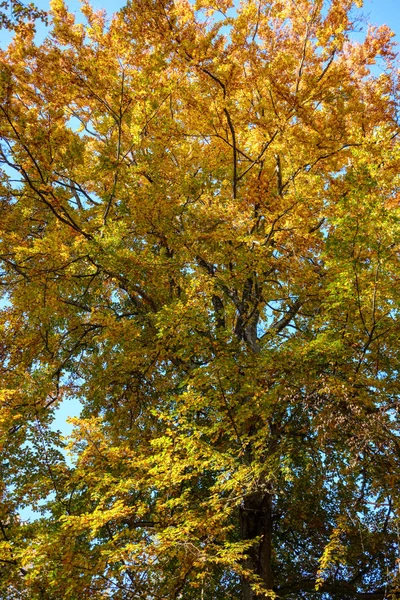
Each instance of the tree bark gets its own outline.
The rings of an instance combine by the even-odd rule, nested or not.
[[[256,574],[262,581],[266,589],[272,590],[273,584],[273,575],[271,562],[272,554],[272,495],[264,491],[257,491],[245,497],[242,505],[240,509],[240,522],[241,536],[242,540],[255,540],[254,545],[248,550],[246,559],[243,564],[244,568]],[[242,600],[256,600],[262,597],[265,600],[266,596],[260,596],[253,591],[247,577],[242,577]]]

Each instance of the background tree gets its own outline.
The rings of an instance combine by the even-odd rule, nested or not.
[[[234,10],[228,1],[202,2],[136,0],[111,19],[83,4],[86,25],[77,24],[61,0],[52,1],[52,34],[38,47],[29,28],[18,30],[9,49],[1,54],[1,284],[3,292],[1,362],[3,387],[1,410],[2,475],[0,529],[1,592],[4,598],[57,599],[63,598],[224,599],[284,598],[374,600],[398,597],[399,487],[399,256],[397,79],[390,30],[371,27],[361,44],[349,39],[355,26],[352,0],[247,0]],[[56,406],[78,396],[84,407],[68,440],[50,428]],[[27,505],[41,511],[41,519],[23,524],[17,512]],[[371,67],[378,62],[385,66],[379,77]]]

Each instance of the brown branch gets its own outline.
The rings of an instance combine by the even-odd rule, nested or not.
[[[307,23],[305,37],[303,45],[302,56],[299,69],[296,83],[295,94],[297,95],[299,88],[302,75],[305,62],[306,54],[307,44],[309,37],[309,23]]]
[[[224,107],[224,112],[227,118],[228,125],[231,132],[233,149],[233,179],[232,183],[233,193],[233,199],[237,199],[237,154],[236,139],[235,130],[229,113],[226,107]]]
[[[224,98],[226,97],[226,87],[224,83],[217,77],[214,75],[207,69],[198,65],[198,68],[213,79],[222,89]]]
[[[237,177],[237,181],[238,181],[242,178],[252,169],[255,164],[258,164],[265,152],[274,140],[277,135],[280,132],[277,130],[273,135],[269,141],[264,144],[264,146],[262,150],[258,156],[252,163],[242,174]]]
[[[26,184],[30,187],[32,191],[36,193],[45,205],[48,207],[58,220],[67,225],[82,235],[87,239],[93,239],[92,235],[85,232],[74,220],[69,214],[67,210],[59,202],[59,201],[52,192],[45,192],[35,185],[35,184],[22,165],[10,162],[5,156],[3,152],[2,154],[3,160],[9,167],[21,174]],[[59,205],[61,210],[65,217],[56,210],[51,202],[46,197],[46,195],[50,195]]]
[[[323,70],[321,74],[318,78],[316,82],[317,83],[319,83],[325,75],[326,74],[334,59],[336,51],[336,49],[334,49],[332,54],[329,59],[327,64]]]
[[[299,311],[301,307],[304,303],[299,298],[295,302],[280,320],[269,328],[261,337],[260,340],[264,339],[264,338],[272,333],[278,334],[285,328],[286,328]]]
[[[321,595],[325,593],[337,594],[344,600],[384,600],[387,596],[387,588],[383,587],[371,592],[362,592],[345,581],[339,581],[332,583],[324,582],[318,590]],[[296,592],[315,592],[315,580],[304,580],[293,584],[276,588],[275,590],[280,597],[292,596]]]

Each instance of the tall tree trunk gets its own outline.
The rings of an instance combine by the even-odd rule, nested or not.
[[[244,498],[240,511],[240,522],[241,536],[242,540],[253,540],[259,538],[248,551],[246,560],[244,562],[243,566],[259,576],[267,589],[272,589],[273,583],[273,575],[271,563],[272,547],[272,496],[269,492],[258,491]],[[249,581],[244,577],[242,581],[242,600],[256,600],[261,597],[252,591]],[[261,596],[264,600],[266,596]]]
[[[244,497],[240,511],[240,531],[242,541],[255,541],[247,552],[247,556],[243,563],[244,568],[260,578],[266,589],[272,590],[273,582],[273,576],[271,563],[272,551],[272,495],[264,489],[256,491]],[[257,281],[256,275],[247,279],[243,287],[242,297],[241,301],[236,300],[237,317],[235,327],[235,334],[239,340],[244,341],[249,349],[257,355],[260,351],[257,329],[260,314],[258,308],[262,295],[262,288]],[[258,594],[252,590],[250,580],[244,576],[242,580],[242,600],[257,600],[262,598],[266,600],[266,596]],[[247,447],[249,463],[253,462],[251,448]],[[255,424],[249,424],[249,433],[253,428]]]

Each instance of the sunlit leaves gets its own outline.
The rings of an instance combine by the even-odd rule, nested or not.
[[[364,43],[350,41],[357,14],[351,0],[247,2],[236,8],[229,2],[159,2],[136,0],[109,20],[85,2],[82,9],[86,23],[81,26],[63,2],[52,3],[52,35],[40,46],[21,30],[1,59],[1,282],[3,289],[1,364],[2,386],[0,422],[3,480],[0,521],[3,594],[11,598],[19,593],[31,598],[198,598],[349,597],[395,589],[399,470],[398,435],[398,250],[399,246],[397,104],[393,46],[388,28],[371,28]],[[82,404],[82,416],[71,420],[71,437],[51,431],[55,408],[78,397]],[[17,513],[30,505],[41,518],[23,523]],[[376,77],[370,70],[377,60],[386,64],[386,72]]]

